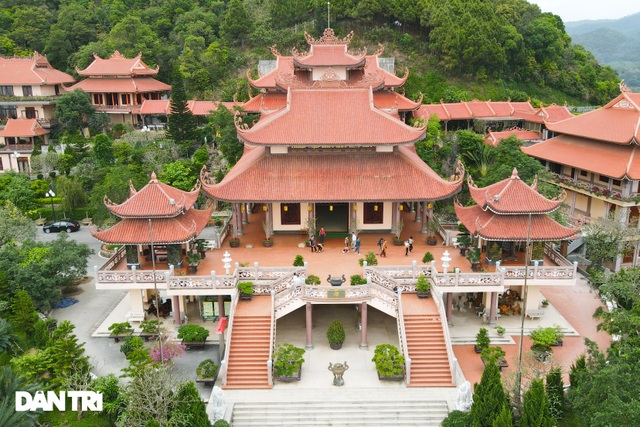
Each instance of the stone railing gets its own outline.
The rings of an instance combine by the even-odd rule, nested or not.
[[[544,248],[544,252],[546,256],[558,266],[571,266],[574,264],[556,251],[555,251],[551,245],[545,244]]]
[[[537,266],[532,266],[528,267],[522,266],[516,266],[500,267],[504,273],[504,280],[506,281],[517,279],[519,280],[526,278],[532,280],[552,280],[556,281],[561,280],[575,280],[577,276],[577,262],[570,266],[551,266],[547,267]]]
[[[238,280],[236,276],[232,275],[217,275],[213,274],[210,276],[170,276],[168,279],[168,290],[204,289],[232,289],[236,287]]]
[[[228,357],[233,335],[232,333],[235,315],[235,313],[239,299],[240,299],[238,293],[237,293],[232,296],[232,301],[229,313],[229,319],[227,333],[227,341],[225,345],[221,362],[219,375],[222,379],[221,378],[222,385],[227,385]]]
[[[456,358],[452,348],[451,339],[447,322],[446,314],[446,310],[443,302],[440,295],[434,291],[433,287],[431,290],[431,296],[434,300],[440,315],[440,320],[444,336],[448,359],[450,367],[451,377],[455,385],[458,385],[456,373],[457,369],[457,358]]]
[[[397,310],[398,308],[397,322],[398,334],[400,351],[405,359],[405,381],[408,386],[410,384],[411,376],[411,358],[409,357],[408,350],[406,343],[407,343],[406,332],[404,324],[404,319],[401,300],[402,296],[402,291],[399,291],[397,298]]]

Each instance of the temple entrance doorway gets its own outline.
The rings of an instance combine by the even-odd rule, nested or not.
[[[316,222],[317,228],[324,227],[327,233],[348,233],[349,217],[349,203],[318,203],[316,206]]]

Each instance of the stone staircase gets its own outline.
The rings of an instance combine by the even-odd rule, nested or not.
[[[391,399],[365,400],[356,398],[339,401],[333,399],[321,400],[306,400],[292,402],[279,400],[265,401],[250,401],[236,402],[233,407],[232,423],[233,427],[250,426],[372,426],[376,425],[401,426],[439,426],[448,413],[448,406],[446,401],[440,400],[409,400]]]
[[[227,382],[223,389],[248,389],[271,388],[268,383],[268,375],[267,360],[269,356],[271,324],[271,317],[262,315],[240,315],[236,313],[233,325],[231,343],[229,350],[227,373]]]
[[[454,387],[452,379],[444,335],[439,316],[434,314],[404,314],[404,321],[408,353],[411,360],[411,377],[409,387]]]

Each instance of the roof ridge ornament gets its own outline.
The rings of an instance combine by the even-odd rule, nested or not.
[[[278,50],[276,46],[276,43],[269,48],[272,54],[277,57],[280,57],[281,55]]]
[[[624,83],[624,79],[622,79],[619,84],[619,88],[621,93],[630,92],[632,92],[630,88]]]
[[[315,40],[310,34],[305,31],[304,35],[307,43],[311,45],[316,44],[349,44],[354,34],[353,30],[345,37],[341,39],[336,36],[334,30],[331,28],[326,28],[323,33],[323,36]]]
[[[118,51],[120,50],[115,50],[111,56],[110,55],[109,59],[127,59]]]

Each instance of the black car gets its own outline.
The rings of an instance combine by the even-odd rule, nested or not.
[[[66,231],[67,233],[74,232],[80,230],[80,223],[74,220],[65,219],[63,220],[57,221],[43,226],[43,231],[46,233]]]

